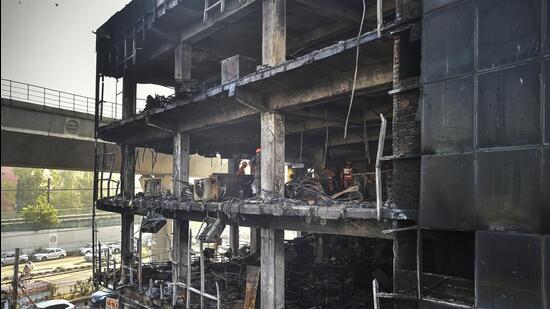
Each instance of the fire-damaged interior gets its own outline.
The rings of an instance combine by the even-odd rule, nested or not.
[[[120,184],[111,184],[114,158],[97,147],[94,193],[97,209],[122,214],[122,265],[112,265],[109,257],[99,254],[94,261],[94,282],[118,290],[120,303],[126,307],[261,308],[543,308],[549,305],[550,174],[549,25],[550,5],[547,0],[449,0],[443,1],[399,0],[207,0],[203,2],[186,0],[132,1],[97,30],[96,136],[121,146]],[[135,193],[136,148],[172,155],[173,167],[171,186],[150,179],[143,192]],[[111,77],[123,79],[122,119],[100,127],[102,112],[102,79]],[[142,235],[170,228],[169,258],[159,261],[143,258]],[[190,154],[227,159],[227,171],[189,182]],[[173,96],[150,94],[143,110],[136,110],[136,85],[147,83],[174,87]],[[134,231],[134,215],[141,220],[139,231]],[[251,231],[243,245],[244,226]],[[285,237],[285,231],[299,232],[295,237]],[[191,222],[200,222],[200,228],[192,228]]]

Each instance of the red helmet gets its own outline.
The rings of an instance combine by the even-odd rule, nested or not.
[[[261,152],[261,148],[257,148],[256,151],[256,153],[260,153]]]

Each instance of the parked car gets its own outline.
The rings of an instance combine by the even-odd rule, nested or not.
[[[106,306],[106,299],[109,298],[118,298],[118,294],[115,292],[111,290],[107,289],[108,290],[102,290],[94,292],[90,297],[90,303],[89,307],[92,308],[105,308]]]
[[[85,246],[80,248],[79,250],[81,255],[86,255],[88,253],[92,253],[92,243],[89,243]],[[102,248],[108,247],[108,245],[103,243],[100,243]],[[96,251],[97,251],[99,246],[96,245]]]
[[[56,248],[47,248],[43,251],[33,255],[33,260],[36,261],[44,261],[54,259],[61,259],[66,257],[67,255],[65,250],[64,249]]]
[[[102,249],[102,258],[103,260],[107,258],[108,256],[107,252],[109,252],[110,256],[111,256],[111,260],[114,259],[114,258],[111,248],[107,247],[103,248]],[[90,262],[92,262],[92,252],[87,252],[84,256],[85,261]],[[98,252],[100,251],[96,250],[95,252],[96,258],[97,260],[99,257]]]
[[[40,309],[71,309],[75,308],[75,305],[66,300],[58,299],[54,300],[50,300],[42,302],[36,303],[34,307]]]
[[[1,259],[1,265],[2,267],[6,265],[11,265],[15,263],[15,252],[9,252],[5,254],[2,254]],[[29,259],[28,255],[24,254],[20,254],[19,258],[20,262],[20,263],[24,263],[28,261]]]
[[[107,245],[111,250],[113,253],[117,254],[121,252],[121,248],[120,244],[116,243],[112,242],[114,243],[107,243]]]

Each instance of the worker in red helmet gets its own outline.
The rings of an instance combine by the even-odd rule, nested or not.
[[[239,168],[237,172],[236,171],[236,175],[242,176],[240,175],[245,175],[245,170],[248,165],[246,160],[245,162],[244,159],[241,163]]]
[[[251,158],[249,162],[251,169],[252,174],[254,175],[254,179],[251,186],[252,186],[252,192],[254,196],[259,196],[261,192],[261,148],[257,148],[255,156]]]
[[[351,160],[347,160],[346,163],[343,168],[341,174],[341,180],[343,189],[346,189],[354,185],[353,172],[353,168]]]

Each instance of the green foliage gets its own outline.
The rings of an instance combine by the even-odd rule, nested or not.
[[[45,194],[45,188],[47,184],[47,176],[44,169],[16,168],[14,168],[14,172],[18,179],[18,183],[19,191],[17,199],[20,207],[30,206],[35,204],[40,196]]]
[[[51,170],[50,174],[51,178],[52,188],[55,190],[50,194],[51,198],[51,204],[57,208],[66,210],[71,209],[77,210],[90,209],[92,202],[92,193],[93,175],[92,173],[61,170]]]
[[[35,204],[24,207],[22,211],[22,215],[26,222],[31,225],[34,230],[46,229],[55,227],[59,224],[57,213],[57,209],[47,202],[46,197],[42,195],[38,197]]]

